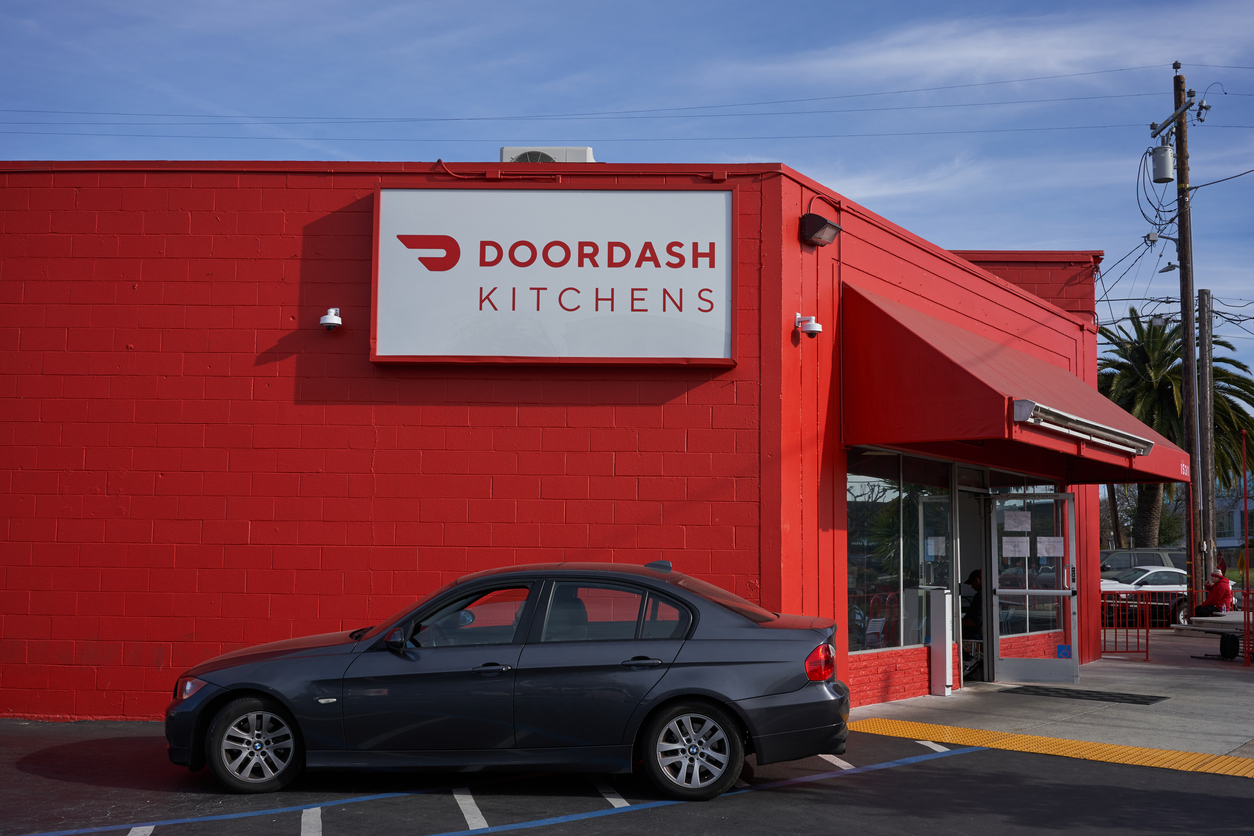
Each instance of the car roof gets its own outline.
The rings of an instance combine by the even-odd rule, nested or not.
[[[1166,572],[1175,573],[1187,576],[1187,572],[1174,567],[1157,565],[1138,565],[1119,570],[1120,573],[1133,571],[1134,570],[1139,570],[1147,574],[1153,572]]]
[[[685,576],[681,573],[632,564],[599,563],[595,562],[556,562],[527,564],[490,569],[463,576],[456,582],[460,584],[486,578],[519,574],[541,574],[584,573],[618,575],[672,582]]]

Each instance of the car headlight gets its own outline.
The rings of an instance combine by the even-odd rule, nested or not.
[[[174,691],[174,700],[185,700],[191,697],[208,684],[207,682],[191,676],[183,676],[178,679]]]

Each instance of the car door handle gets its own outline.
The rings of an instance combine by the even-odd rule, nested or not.
[[[621,666],[631,668],[650,668],[659,666],[663,664],[662,660],[654,658],[640,657],[633,657],[635,658],[621,662]]]
[[[488,663],[471,669],[473,672],[488,676],[494,675],[512,670],[512,667],[508,665],[503,665],[496,663]]]

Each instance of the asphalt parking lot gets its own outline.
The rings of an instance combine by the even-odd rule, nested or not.
[[[305,836],[351,834],[425,836],[529,830],[551,834],[722,833],[737,831],[799,834],[841,832],[868,834],[934,833],[997,834],[1066,832],[1070,834],[1248,832],[1254,780],[968,747],[959,747],[853,732],[848,753],[836,762],[818,758],[754,768],[732,793],[707,803],[683,804],[660,799],[647,782],[628,776],[537,774],[309,774],[283,793],[237,797],[221,791],[206,770],[195,775],[168,763],[158,723],[44,723],[0,720],[0,835],[109,832],[189,836],[227,833]]]

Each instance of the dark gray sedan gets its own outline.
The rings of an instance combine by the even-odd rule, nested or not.
[[[236,792],[264,792],[284,788],[304,769],[572,769],[613,773],[642,769],[665,795],[686,800],[712,799],[734,784],[749,751],[762,764],[844,751],[850,692],[835,676],[834,623],[828,619],[772,613],[715,586],[675,572],[663,561],[644,566],[566,563],[525,566],[482,572],[461,578],[375,627],[270,643],[209,659],[180,676],[165,722],[171,761],[197,771],[207,763],[219,781]]]

